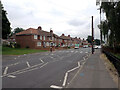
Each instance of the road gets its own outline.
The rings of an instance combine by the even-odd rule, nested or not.
[[[41,53],[31,54],[16,56],[3,56],[3,60],[2,65],[3,63],[2,71],[3,73],[1,77],[2,77],[3,83],[2,83],[3,88],[61,88],[66,87],[75,75],[77,72],[77,71],[83,63],[89,56],[91,51],[91,48],[79,48],[81,49],[76,49],[60,50],[52,52],[53,53],[47,52]]]

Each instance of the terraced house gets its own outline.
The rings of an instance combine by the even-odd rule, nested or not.
[[[37,29],[31,28],[28,29],[16,34],[16,38],[15,36],[17,44],[18,44],[22,47],[20,48],[29,48],[36,49],[49,50],[51,46],[53,49],[57,48],[57,49],[61,47],[74,47],[74,45],[80,43],[81,39],[80,41],[80,38],[73,38],[69,36],[71,35],[66,36],[63,34],[60,36],[57,35],[53,33],[53,30],[49,30],[51,31],[49,32],[42,30],[42,28],[40,25]]]

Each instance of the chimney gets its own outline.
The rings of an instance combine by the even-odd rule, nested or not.
[[[77,37],[74,38],[77,39]]]
[[[70,37],[70,35],[67,36]]]
[[[80,37],[79,38],[80,40]]]
[[[39,25],[38,30],[42,30],[42,27],[40,26]]]
[[[52,38],[53,34],[53,30],[50,29],[50,35]]]
[[[64,36],[64,34],[61,35]]]

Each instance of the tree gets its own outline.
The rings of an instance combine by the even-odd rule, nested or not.
[[[100,40],[99,39],[95,39],[95,41],[94,39],[95,45],[100,45]]]
[[[16,27],[18,28],[15,28],[13,32],[16,33],[18,33],[25,30],[22,28]]]
[[[92,45],[92,36],[89,35],[87,38],[88,43],[91,43]]]
[[[109,42],[109,46],[115,47],[120,45],[120,1],[118,2],[102,2],[100,8],[101,6],[102,12],[106,14],[106,20],[102,21],[100,25],[98,25],[99,27],[103,32],[104,38],[107,38],[108,42]],[[110,32],[110,34],[108,35],[108,32]],[[108,36],[109,38],[109,39],[108,41]]]
[[[10,23],[7,17],[7,13],[4,9],[2,3],[1,5],[1,1],[0,0],[0,4],[2,11],[2,37],[3,39],[7,39],[8,35],[12,32],[11,31]]]

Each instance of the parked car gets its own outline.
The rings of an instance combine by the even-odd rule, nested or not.
[[[88,48],[88,45],[83,45],[83,48]]]
[[[101,47],[101,45],[96,45],[95,44],[94,49],[100,49]]]

